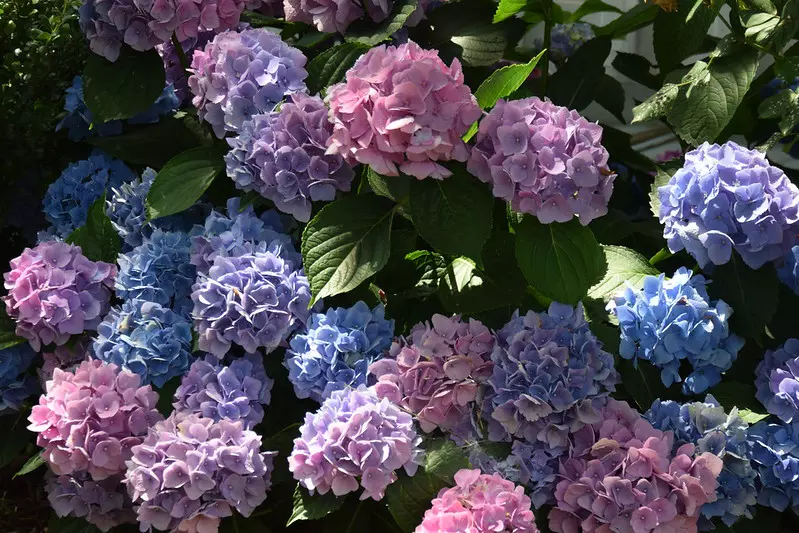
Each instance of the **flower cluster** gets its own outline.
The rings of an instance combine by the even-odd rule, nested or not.
[[[372,22],[378,23],[384,21],[392,11],[394,4],[394,0],[381,1],[377,0],[364,0],[362,4],[356,0],[285,0],[283,4],[286,21],[301,22],[314,25],[320,32],[333,33],[344,33],[351,24],[367,15]],[[423,17],[426,4],[430,4],[431,0],[421,0],[418,6],[405,22],[406,26],[415,26]]]
[[[67,344],[55,347],[52,351],[46,351],[42,353],[43,362],[41,367],[38,371],[40,384],[45,387],[46,382],[52,379],[54,372],[56,368],[66,371],[72,371],[83,362],[92,358],[92,340],[88,335],[84,335],[72,340]]]
[[[566,222],[578,215],[581,224],[586,225],[593,220],[606,214],[615,176],[608,168],[608,153],[601,143],[603,129],[597,124],[589,122],[575,111],[533,97],[525,99],[510,101],[499,100],[496,105],[480,123],[475,145],[468,162],[468,170],[482,181],[492,185],[494,197],[510,202],[514,211],[535,215],[541,223]]]
[[[799,422],[799,340],[791,338],[775,351],[767,350],[762,361],[758,365],[755,373],[756,397],[766,408],[768,412],[778,417],[785,422]]]
[[[337,191],[349,191],[354,175],[352,168],[338,154],[325,154],[326,146],[334,127],[328,120],[326,107],[320,97],[294,94],[274,113],[257,115],[244,124],[238,136],[227,140],[232,149],[226,157],[227,172],[240,190],[255,191],[273,202],[280,211],[290,214],[300,221],[306,222],[311,218],[311,201],[332,201]]]
[[[464,79],[460,63],[456,58],[448,68],[436,52],[423,49],[411,41],[396,47],[381,45],[366,52],[346,74],[346,81],[332,86],[328,90],[327,101],[330,106],[330,117],[334,124],[333,134],[328,144],[328,152],[340,154],[351,164],[366,163],[378,174],[395,176],[402,172],[420,179],[431,177],[439,179],[449,176],[451,172],[437,162],[450,160],[467,161],[469,151],[461,138],[472,123],[480,117],[480,109]]]
[[[311,398],[321,403],[334,391],[366,384],[369,365],[381,358],[392,342],[394,331],[394,321],[385,319],[385,311],[382,303],[371,310],[364,302],[360,301],[350,308],[332,308],[323,313],[312,314],[306,327],[292,338],[285,363],[289,371],[289,377],[298,398]]]
[[[191,328],[188,321],[171,310],[153,302],[134,299],[126,301],[121,307],[114,307],[97,329],[98,334],[93,347],[96,358],[119,366],[140,376],[143,383],[151,383],[159,387],[163,386],[171,378],[185,374],[189,367],[192,338]]]
[[[172,40],[171,39],[155,47],[163,61],[167,84],[172,86],[177,99],[178,105],[181,105],[189,99],[191,95],[188,82],[188,75],[181,62],[180,55]],[[211,41],[215,35],[213,31],[199,31],[197,35],[189,36],[180,43],[180,47],[185,57],[191,58],[195,50],[200,49],[204,49],[207,43]]]
[[[799,190],[778,167],[770,165],[764,154],[740,146],[730,141],[720,146],[706,143],[685,155],[685,163],[658,192],[660,203],[659,219],[664,225],[664,236],[672,253],[686,249],[703,268],[709,263],[717,265],[728,263],[734,248],[749,267],[756,269],[768,262],[777,260],[784,256],[796,242],[796,236],[799,232]]]
[[[165,232],[156,228],[149,238],[145,238],[143,243],[127,253],[120,255],[118,261],[120,269],[115,284],[116,294],[123,299],[139,299],[160,304],[173,310],[180,315],[188,317],[192,307],[190,295],[192,286],[196,279],[197,269],[190,262],[190,252],[191,240],[187,234],[182,232]]]
[[[92,204],[113,187],[119,187],[123,182],[133,180],[135,175],[122,161],[116,160],[95,149],[88,159],[70,164],[48,188],[44,200],[44,212],[47,219],[55,228],[55,232],[59,237],[64,238],[86,223],[88,212]]]
[[[195,50],[192,61],[189,85],[194,95],[193,104],[198,109],[199,117],[211,124],[217,136],[223,138],[226,131],[238,132],[244,123],[257,114],[271,112],[286,95],[306,91],[304,80],[308,74],[305,69],[306,57],[297,49],[289,46],[276,34],[264,29],[248,29],[240,32],[230,31],[218,35],[202,50]]]
[[[638,291],[629,286],[608,304],[608,309],[618,317],[621,335],[620,355],[638,365],[640,360],[648,361],[661,370],[662,383],[667,387],[682,380],[679,370],[682,362],[687,361],[693,370],[683,383],[683,392],[698,394],[719,383],[723,372],[730,368],[744,342],[741,338],[729,332],[728,321],[733,310],[722,300],[711,302],[705,287],[707,282],[702,275],[693,276],[690,270],[680,267],[671,279],[666,279],[664,274],[644,277],[642,290]]]
[[[38,389],[36,378],[28,373],[28,369],[35,359],[36,354],[28,343],[23,343],[0,350],[0,415],[6,414],[10,411],[19,411],[24,401]]]
[[[493,364],[490,358],[495,342],[495,337],[485,325],[474,319],[464,322],[457,316],[451,318],[437,314],[432,316],[432,324],[420,323],[412,328],[408,339],[398,341],[392,345],[388,357],[372,364],[368,371],[378,379],[374,390],[380,398],[386,398],[411,412],[416,416],[422,431],[431,432],[437,427],[447,431],[469,422],[471,407],[476,399],[479,387],[491,375]]]
[[[111,477],[98,481],[93,480],[84,472],[77,472],[73,474],[56,475],[48,474],[45,489],[50,503],[57,516],[62,517],[72,516],[82,518],[102,531],[106,532],[122,524],[135,522],[135,517],[130,500],[127,495],[119,477]]]
[[[550,41],[549,53],[552,61],[559,64],[570,58],[583,44],[596,37],[593,28],[590,24],[582,22],[575,22],[577,23],[555,24],[552,28],[550,36]],[[537,42],[539,50],[544,48],[541,42]]]
[[[102,262],[93,262],[82,255],[80,247],[60,242],[45,242],[32,249],[26,248],[21,255],[10,262],[11,271],[4,274],[4,285],[9,293],[3,298],[8,316],[16,320],[16,334],[29,340],[34,350],[38,351],[42,345],[55,344],[62,345],[73,335],[96,329],[103,315],[108,312],[112,286],[116,271],[116,266]]]
[[[777,273],[780,281],[790,288],[795,294],[799,295],[799,244],[791,248],[784,256],[777,268]]]
[[[244,428],[242,422],[218,421],[186,413],[174,413],[170,417],[152,427],[142,443],[134,447],[131,460],[127,463],[126,482],[142,529],[174,530],[195,532],[216,531],[221,518],[231,516],[233,508],[244,516],[249,516],[256,507],[265,501],[273,466],[274,452],[260,452],[261,437],[252,431]]]
[[[218,358],[209,355],[192,363],[188,373],[183,378],[175,394],[174,409],[179,412],[191,412],[216,421],[223,419],[234,421],[242,421],[245,429],[252,429],[263,420],[264,414],[263,406],[270,404],[273,381],[266,375],[261,354],[256,353],[234,359],[229,365],[223,365]]]
[[[106,202],[106,213],[115,229],[124,242],[126,246],[132,248],[140,245],[144,237],[149,236],[150,225],[147,220],[145,200],[157,174],[153,169],[147,168],[143,172],[140,178],[124,182],[117,187],[111,187]]]
[[[60,475],[86,471],[96,482],[119,474],[125,470],[125,461],[130,458],[131,447],[141,442],[149,427],[162,418],[155,408],[159,395],[149,386],[140,386],[139,376],[98,360],[84,361],[73,373],[55,369],[53,379],[47,383],[46,390],[32,410],[29,429],[38,433],[37,444],[45,449],[42,456],[55,474]]]
[[[723,469],[719,475],[716,500],[701,506],[700,529],[713,529],[710,519],[718,516],[728,528],[743,517],[752,519],[757,498],[755,483],[756,473],[750,464],[747,437],[748,424],[734,411],[728,415],[712,396],[708,396],[705,401],[682,404],[671,401],[656,400],[645,416],[657,430],[674,432],[674,449],[684,444],[693,443],[699,452],[709,452],[723,460]]]
[[[418,446],[421,439],[416,434],[411,416],[386,399],[380,400],[373,391],[362,386],[357,389],[346,389],[333,392],[316,413],[308,413],[300,430],[301,436],[294,440],[294,448],[289,459],[289,468],[300,484],[309,490],[325,494],[331,490],[337,497],[364,488],[360,498],[382,499],[387,486],[397,479],[396,470],[403,467],[409,475],[414,475],[422,452]]]
[[[799,514],[799,476],[795,473],[799,472],[799,422],[788,423],[763,420],[750,427],[747,436],[751,450],[752,466],[757,470],[759,483],[758,504],[776,509],[781,512],[790,506]]]
[[[518,533],[538,533],[530,499],[525,495],[522,487],[517,486],[497,475],[482,474],[480,470],[469,470],[463,469],[455,474],[455,487],[442,489],[432,503],[432,507],[426,511],[421,525],[416,528],[415,533],[463,532],[478,533],[486,533],[500,531]]]

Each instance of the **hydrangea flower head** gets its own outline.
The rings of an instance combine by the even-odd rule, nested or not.
[[[693,256],[703,269],[709,263],[720,265],[728,262],[734,248],[748,266],[754,269],[784,256],[796,242],[796,236],[799,231],[799,190],[780,169],[769,164],[764,154],[729,141],[721,146],[706,143],[685,155],[685,163],[658,192],[661,204],[659,214],[670,251],[675,253],[684,249]]]
[[[276,34],[264,29],[247,29],[240,32],[230,31],[217,35],[203,50],[195,50],[192,61],[189,85],[194,95],[193,103],[198,110],[200,119],[210,123],[218,137],[222,138],[226,131],[238,132],[244,123],[257,114],[269,113],[289,94],[306,91],[304,80],[308,75],[305,69],[306,57],[297,49],[289,46]]]
[[[780,281],[790,288],[795,294],[799,294],[799,245],[795,245],[785,254],[781,262],[777,267],[777,273]]]
[[[165,232],[156,228],[149,238],[145,238],[143,243],[126,254],[120,254],[118,260],[120,268],[115,284],[116,294],[123,299],[139,299],[156,303],[172,309],[180,315],[188,317],[192,307],[190,295],[192,286],[196,279],[196,267],[190,263],[190,252],[191,240],[188,234],[181,232]]]
[[[80,247],[61,242],[43,242],[32,249],[27,247],[21,255],[10,262],[11,271],[4,274],[4,285],[9,294],[3,298],[8,316],[16,321],[16,334],[27,339],[36,352],[44,345],[52,344],[62,345],[73,335],[96,329],[102,317],[108,310],[116,267],[108,263],[91,261],[82,254]]]
[[[193,532],[216,531],[221,518],[231,516],[233,508],[247,518],[256,507],[265,501],[273,467],[274,452],[260,452],[261,436],[245,428],[242,421],[215,420],[188,413],[173,413],[169,418],[154,425],[141,444],[134,447],[132,457],[127,463],[126,482],[136,508],[137,518],[142,528],[166,531],[186,531]]]
[[[84,361],[73,373],[55,369],[53,379],[47,382],[46,389],[29,417],[30,430],[38,433],[37,444],[44,449],[42,456],[56,475],[63,475],[86,471],[96,482],[119,474],[125,471],[125,461],[130,458],[131,448],[141,442],[149,427],[162,418],[156,409],[158,394],[149,386],[140,386],[139,376],[98,360]]]
[[[757,470],[759,485],[758,504],[776,509],[781,512],[790,506],[794,512],[799,513],[799,476],[795,473],[799,472],[799,422],[788,423],[777,421],[763,420],[750,427],[747,436],[750,445],[752,466]]]
[[[388,485],[397,480],[396,470],[403,468],[410,475],[414,475],[422,452],[418,446],[421,439],[414,430],[412,416],[386,399],[380,400],[373,390],[362,386],[357,389],[345,389],[333,392],[316,413],[306,413],[300,437],[294,440],[294,448],[289,459],[289,469],[300,484],[312,492],[317,491],[322,494],[332,491],[337,497],[363,488],[360,499],[370,498],[381,500]]]
[[[62,517],[72,516],[82,518],[102,531],[107,532],[117,526],[128,523],[135,523],[135,515],[132,506],[119,477],[115,476],[98,481],[93,480],[86,472],[80,471],[73,474],[56,475],[48,474],[45,487],[50,504],[57,516]]]
[[[799,340],[791,338],[775,351],[767,350],[762,361],[758,365],[755,373],[756,397],[766,408],[769,413],[777,416],[785,422],[799,422]]]
[[[350,24],[360,19],[367,18],[375,23],[383,22],[391,13],[394,6],[394,0],[365,0],[361,3],[355,0],[286,0],[283,4],[286,21],[301,22],[314,25],[320,32],[331,33],[345,33]],[[423,17],[426,9],[433,0],[420,0],[416,9],[405,21],[405,26],[415,26]],[[401,28],[395,35],[406,28]]]
[[[56,234],[64,239],[75,230],[85,224],[91,205],[109,190],[135,178],[135,174],[121,161],[113,159],[102,152],[94,150],[88,159],[70,164],[48,188],[44,198],[44,210],[46,218],[55,228]]]
[[[339,154],[326,154],[326,146],[334,128],[327,118],[328,111],[320,97],[298,94],[291,95],[289,100],[281,106],[279,111],[255,116],[243,126],[238,136],[228,139],[231,149],[226,158],[227,173],[241,190],[257,192],[274,203],[278,210],[290,214],[300,221],[306,222],[311,218],[311,201],[332,201],[337,191],[349,191],[355,173]]]
[[[64,371],[72,371],[83,362],[92,358],[92,340],[88,335],[84,335],[67,344],[55,347],[52,351],[42,351],[43,365],[38,371],[39,381],[43,389],[48,381],[53,378],[54,370],[58,368]]]
[[[346,72],[346,81],[329,87],[326,99],[330,107],[330,117],[334,124],[333,134],[328,144],[328,153],[341,154],[350,164],[365,163],[380,174],[395,176],[402,172],[420,179],[431,177],[439,179],[449,176],[451,172],[438,163],[450,160],[467,161],[468,150],[461,137],[480,116],[481,112],[475,98],[464,81],[461,65],[456,58],[448,68],[435,50],[425,50],[410,41],[395,47],[382,45],[369,50]]]
[[[98,327],[98,335],[94,343],[94,356],[98,359],[117,365],[140,376],[143,383],[152,383],[160,388],[171,378],[184,375],[190,366],[192,337],[190,324],[186,319],[160,304],[143,300],[133,299],[124,302],[122,306],[113,308]]]
[[[392,344],[388,357],[372,364],[368,371],[378,379],[375,390],[379,398],[387,398],[415,415],[423,431],[429,432],[438,427],[447,431],[469,422],[471,408],[476,399],[479,386],[485,382],[491,374],[493,366],[490,356],[495,343],[495,337],[485,325],[476,320],[462,321],[459,316],[449,317],[437,314],[432,317],[431,323],[419,323],[413,327],[407,339],[402,339]]]
[[[222,364],[219,359],[213,356],[207,356],[192,363],[188,373],[182,379],[181,384],[175,394],[174,409],[180,412],[191,412],[216,421],[223,419],[234,421],[242,421],[245,429],[252,429],[264,419],[264,406],[270,403],[273,380],[266,375],[261,354],[255,353],[234,359],[227,365]]]
[[[534,97],[512,101],[499,100],[496,105],[480,123],[475,145],[468,162],[468,170],[482,181],[492,185],[494,196],[511,203],[513,211],[535,215],[541,223],[567,222],[577,215],[581,224],[586,225],[594,219],[606,214],[615,176],[608,168],[608,153],[601,143],[603,129],[597,124],[589,122],[578,113],[556,105],[546,100]]]
[[[324,313],[312,314],[306,326],[292,338],[285,365],[289,370],[289,377],[298,398],[311,398],[321,403],[334,391],[366,384],[369,365],[382,357],[391,344],[394,332],[394,321],[385,319],[385,311],[382,303],[371,310],[364,302],[360,301],[350,308],[330,308]]]
[[[720,382],[722,373],[730,368],[744,342],[741,338],[729,332],[728,322],[733,310],[722,300],[711,302],[705,287],[707,282],[702,275],[693,276],[690,270],[680,267],[671,279],[666,279],[664,274],[644,277],[642,290],[638,291],[629,286],[607,305],[619,320],[621,335],[620,355],[626,359],[632,359],[636,366],[643,359],[661,369],[661,380],[666,387],[683,380],[679,373],[681,363],[686,360],[693,370],[683,383],[684,394],[699,394]]]
[[[466,531],[476,533],[501,531],[519,533],[538,533],[529,497],[525,495],[523,488],[497,475],[482,474],[480,470],[463,469],[455,474],[455,487],[442,489],[432,503],[432,507],[426,511],[421,525],[416,528],[415,533],[435,533],[447,531]]]
[[[551,39],[549,53],[552,61],[559,64],[565,61],[569,58],[584,44],[595,37],[595,32],[590,24],[582,22],[559,24],[553,25],[551,32]],[[538,49],[543,49],[542,43],[537,41]]]
[[[37,391],[38,385],[34,376],[27,372],[36,357],[35,353],[28,343],[22,343],[0,350],[0,415],[7,414],[12,411],[19,411],[25,399]]]
[[[179,105],[181,105],[191,97],[188,81],[188,74],[181,63],[180,56],[177,49],[171,39],[155,47],[164,62],[166,80],[167,84],[173,87]],[[185,57],[191,58],[195,50],[200,49],[204,49],[207,43],[212,40],[215,35],[213,31],[200,31],[194,36],[189,36],[183,41],[179,43]]]

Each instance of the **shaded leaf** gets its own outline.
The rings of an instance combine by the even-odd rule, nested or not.
[[[415,179],[403,174],[396,176],[385,176],[377,173],[369,167],[367,167],[366,174],[369,185],[374,192],[379,195],[399,203],[407,204],[410,192],[410,182]]]
[[[320,519],[337,510],[341,507],[345,500],[344,498],[338,497],[331,491],[323,495],[317,493],[312,495],[304,488],[297,484],[294,494],[292,513],[286,525],[287,527],[295,522],[305,520],[315,520]]]
[[[697,51],[702,44],[712,23],[716,18],[722,2],[709,2],[710,8],[695,0],[679,0],[677,9],[673,11],[661,10],[656,16],[653,26],[653,46],[659,69],[664,73],[670,72],[674,69],[685,59]],[[696,9],[693,16],[688,19],[692,9],[696,4]]]
[[[598,36],[609,36],[615,39],[618,39],[626,35],[652,23],[660,10],[660,8],[653,4],[639,3],[616,19],[604,26],[596,29],[595,34]]]
[[[105,193],[90,206],[85,225],[73,231],[67,238],[67,242],[80,246],[83,254],[88,258],[94,261],[103,261],[108,263],[115,264],[121,248],[119,236],[105,212]]]
[[[644,122],[664,116],[668,113],[676,101],[679,94],[679,88],[676,84],[667,83],[646,100],[633,108],[633,118],[632,123]]]
[[[46,463],[43,457],[41,451],[29,458],[19,471],[14,474],[13,479],[19,476],[23,476],[37,469]]]
[[[370,46],[360,43],[346,42],[337,45],[321,53],[312,60],[307,66],[308,76],[306,83],[310,95],[319,92],[338,82],[343,80],[346,72],[362,54],[368,50]]]
[[[605,260],[607,265],[605,274],[601,281],[592,287],[588,292],[588,297],[606,301],[610,299],[629,284],[638,290],[642,286],[645,276],[659,274],[658,270],[651,266],[646,258],[634,250],[620,246],[614,246],[602,245],[602,249],[605,255]]]
[[[652,66],[648,59],[642,56],[636,54],[621,52],[617,52],[613,60],[612,65],[618,72],[644,86],[653,90],[658,90],[661,85],[658,76],[651,73]]]
[[[418,4],[418,0],[394,0],[391,11],[385,20],[380,23],[375,28],[373,22],[365,22],[363,29],[358,28],[357,23],[348,28],[345,38],[348,42],[355,42],[369,46],[373,46],[390,39],[392,35],[404,27],[408,18],[419,8]]]
[[[215,149],[207,147],[197,147],[186,151],[170,159],[167,163],[158,173],[151,187],[146,200],[148,217],[150,220],[178,213],[192,206],[210,186],[216,176],[224,171],[224,163],[223,154]]]
[[[585,0],[572,14],[568,16],[567,22],[574,22],[579,21],[584,17],[590,14],[601,12],[611,12],[623,14],[623,11],[616,7],[600,0]]]
[[[598,37],[583,44],[551,78],[548,88],[548,94],[554,103],[579,111],[588,106],[594,99],[596,88],[605,72],[604,63],[611,51],[611,39],[607,37]]]
[[[624,115],[625,103],[625,92],[621,83],[607,74],[603,74],[598,80],[598,84],[595,89],[595,94],[594,98],[596,102],[612,114],[622,123],[626,122]]]

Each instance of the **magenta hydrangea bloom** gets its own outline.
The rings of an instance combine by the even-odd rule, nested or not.
[[[430,176],[441,180],[452,173],[437,162],[450,160],[467,161],[468,150],[461,137],[480,116],[481,110],[464,79],[460,63],[456,58],[448,68],[435,51],[423,49],[411,41],[397,47],[383,45],[373,48],[357,60],[346,74],[346,81],[329,87],[327,98],[334,127],[327,152],[343,155],[347,162],[369,164],[374,171],[384,175],[396,176],[400,172],[422,179]]]
[[[140,387],[140,376],[121,370],[115,365],[96,360],[82,362],[73,373],[55,369],[52,380],[47,382],[46,389],[29,417],[29,430],[39,433],[36,443],[44,449],[42,456],[54,473],[61,475],[87,471],[96,482],[125,472],[125,460],[130,458],[132,447],[140,443],[151,425],[163,419],[155,408],[159,395],[149,386]]]
[[[325,494],[331,490],[337,497],[363,488],[360,499],[372,498],[377,501],[383,498],[387,486],[397,480],[396,470],[403,467],[410,476],[416,472],[421,455],[419,444],[421,439],[414,430],[412,416],[386,399],[380,400],[371,388],[361,387],[334,391],[317,412],[306,414],[300,437],[294,440],[294,448],[289,459],[289,468],[299,483],[310,491]]]
[[[3,274],[8,295],[3,297],[8,315],[16,321],[16,334],[29,340],[34,350],[39,351],[42,345],[54,344],[62,345],[74,334],[80,334],[87,330],[94,330],[110,307],[109,303],[117,267],[108,263],[91,261],[83,255],[80,247],[61,242],[42,242],[34,248],[26,248],[21,255],[10,262],[11,271]]]
[[[612,192],[615,174],[608,169],[608,153],[601,143],[603,129],[598,124],[589,122],[578,113],[535,97],[507,102],[501,99],[480,123],[475,145],[468,162],[468,170],[482,181],[492,185],[494,196],[511,203],[513,211],[535,215],[541,223],[566,222],[577,216],[583,226],[607,213],[607,205]]]
[[[57,516],[62,517],[72,516],[82,518],[102,531],[106,532],[117,526],[127,523],[135,523],[136,518],[131,502],[119,477],[115,476],[99,481],[93,481],[86,472],[77,472],[73,474],[57,475],[48,474],[45,487],[48,499]]]
[[[138,506],[136,510],[141,529],[174,530],[200,533],[216,531],[221,518],[231,516],[233,508],[247,518],[258,505],[265,501],[269,487],[275,452],[260,452],[261,437],[253,431],[244,429],[243,423],[224,420],[216,421],[188,413],[173,413],[170,417],[152,427],[142,443],[134,447],[131,460],[127,462],[126,482],[132,499]]]
[[[490,358],[496,340],[491,331],[479,321],[471,319],[466,323],[457,316],[450,318],[436,313],[430,323],[420,323],[412,328],[409,338],[394,342],[387,357],[372,364],[369,370],[378,380],[374,389],[379,398],[386,398],[415,414],[422,430],[429,433],[437,427],[449,431],[469,421],[471,408],[477,396],[479,386],[492,375],[493,363]]]
[[[531,508],[531,501],[522,488],[496,474],[492,475],[484,474],[479,470],[462,469],[454,475],[456,487],[442,489],[432,503],[432,507],[425,512],[423,523],[416,528],[415,533],[465,532],[473,533],[505,532],[522,533],[538,533],[533,512]]]
[[[42,352],[43,363],[41,368],[37,370],[40,382],[44,389],[47,381],[51,380],[56,368],[66,371],[72,371],[84,361],[89,360],[92,356],[92,339],[88,336],[82,336],[75,341],[61,346],[57,346],[53,351]]]

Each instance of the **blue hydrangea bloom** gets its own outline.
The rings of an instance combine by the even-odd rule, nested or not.
[[[784,257],[781,264],[777,268],[777,273],[780,281],[789,287],[794,293],[799,294],[799,245],[797,245],[792,247]]]
[[[36,356],[36,353],[26,341],[0,351],[0,415],[6,414],[12,411],[19,411],[25,399],[38,390],[38,384],[35,376],[26,373]]]
[[[144,231],[148,227],[145,203],[146,198],[157,174],[153,169],[146,168],[140,177],[112,188],[106,203],[106,213],[120,237],[122,238],[126,246],[131,248],[141,245],[143,237],[149,236],[150,231]]]
[[[394,332],[394,321],[385,319],[384,305],[380,304],[370,310],[366,303],[360,301],[350,308],[331,308],[324,313],[312,314],[306,327],[293,337],[290,343],[291,348],[287,353],[288,358],[285,363],[289,371],[289,377],[298,398],[311,398],[321,403],[334,391],[349,387],[357,388],[360,384],[365,384],[369,365],[383,356],[384,351],[390,347]]]
[[[716,501],[703,504],[699,525],[701,530],[714,529],[711,519],[718,517],[725,525],[730,526],[742,518],[752,518],[757,500],[756,473],[749,462],[750,448],[747,439],[748,424],[739,416],[736,408],[728,414],[712,396],[707,396],[705,401],[681,404],[673,401],[656,400],[645,416],[657,430],[674,432],[674,450],[687,443],[695,443],[698,452],[710,452],[722,459],[724,466],[719,476]]]
[[[791,338],[776,350],[767,350],[762,361],[758,365],[755,374],[756,397],[766,408],[768,412],[776,416],[785,422],[799,421],[799,340]]]
[[[181,232],[166,232],[156,228],[151,236],[145,239],[143,243],[129,252],[119,255],[119,271],[115,281],[115,289],[118,296],[124,299],[139,299],[157,303],[170,308],[182,316],[189,317],[193,305],[190,294],[197,275],[196,267],[190,263],[190,248],[191,242],[188,234]]]
[[[66,128],[70,139],[74,141],[80,141],[93,135],[106,136],[118,135],[122,133],[124,121],[120,120],[113,120],[108,122],[94,124],[93,115],[84,100],[82,76],[75,76],[72,86],[66,89],[66,95],[64,109],[67,113],[57,126],[56,131]],[[162,93],[149,109],[126,120],[130,124],[157,123],[161,116],[169,114],[179,107],[180,102],[171,84],[165,87]]]
[[[70,164],[48,188],[44,198],[44,212],[47,219],[55,228],[56,235],[65,239],[71,232],[85,224],[88,212],[92,204],[111,188],[120,186],[122,182],[135,179],[135,173],[121,161],[113,159],[99,150],[94,150],[88,159]]]
[[[595,37],[594,30],[590,24],[582,22],[562,24],[555,24],[552,28],[550,35],[551,39],[549,51],[552,60],[556,63],[560,63],[565,61],[569,58],[584,44]],[[540,43],[538,47],[542,49],[544,44]]]
[[[136,299],[127,301],[120,307],[114,307],[97,328],[98,335],[93,345],[94,357],[103,361],[115,364],[141,376],[143,384],[152,384],[161,388],[170,378],[185,375],[192,359],[190,355],[192,339],[191,326],[186,319],[157,303]]]
[[[722,373],[730,368],[744,342],[741,338],[729,332],[728,320],[733,311],[722,299],[711,303],[705,287],[706,281],[702,275],[692,276],[691,270],[680,267],[671,279],[666,279],[664,274],[644,277],[642,290],[636,290],[629,286],[609,303],[608,307],[619,319],[621,338],[619,353],[624,359],[632,359],[635,365],[644,360],[661,369],[661,380],[666,387],[683,380],[679,372],[681,363],[686,360],[693,369],[683,383],[683,391],[687,394],[699,394],[720,382]]]
[[[773,508],[782,512],[789,506],[799,514],[799,422],[788,423],[765,420],[752,425],[747,434],[751,450],[750,455],[751,461],[758,474],[758,504]]]

